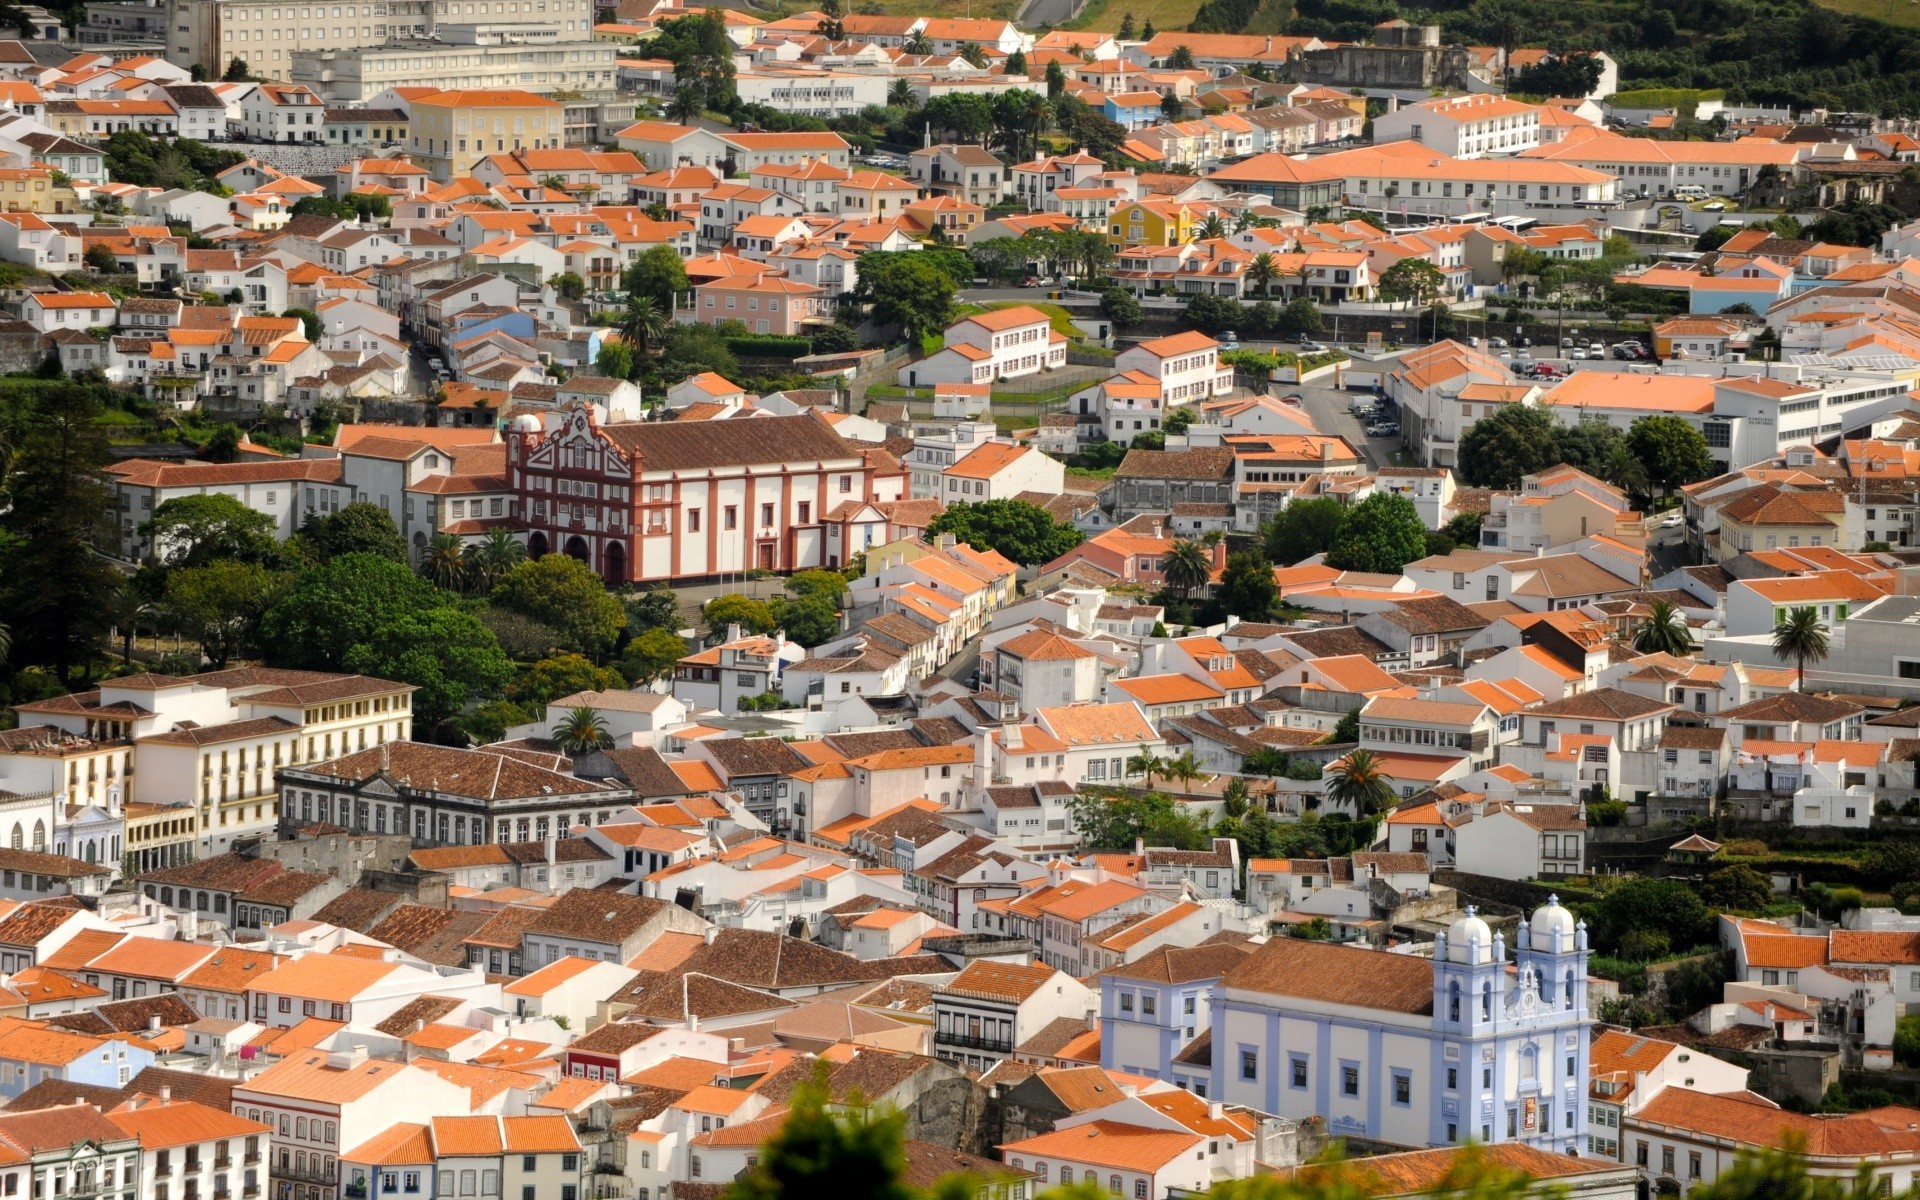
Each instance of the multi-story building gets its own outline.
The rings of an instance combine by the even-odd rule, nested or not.
[[[331,758],[340,753],[409,737],[413,686],[360,676],[239,667],[187,677],[136,675],[106,682],[100,689],[17,706],[22,727],[10,733],[0,753],[0,785],[11,792],[64,799],[51,830],[45,825],[46,800],[36,813],[20,813],[14,823],[13,844],[58,849],[87,861],[118,866],[123,856],[123,806],[129,802],[186,807],[202,856],[225,852],[236,838],[267,831],[277,817],[272,773],[282,766]]]
[[[1374,119],[1375,144],[1410,139],[1441,154],[1460,159],[1516,154],[1540,145],[1540,108],[1494,93],[1475,93],[1437,98],[1403,106]]]
[[[1066,364],[1066,337],[1052,329],[1048,315],[1024,305],[974,314],[947,327],[944,347],[935,354],[898,368],[898,382],[903,386],[930,386],[942,383],[982,383],[1034,374]]]
[[[260,1196],[266,1168],[262,1157],[273,1130],[263,1123],[185,1099],[137,1095],[105,1114],[105,1119],[139,1141],[141,1192],[144,1200],[157,1200],[171,1194],[203,1200],[243,1200]]]
[[[361,832],[410,834],[417,842],[481,846],[498,841],[544,841],[551,836],[565,837],[572,826],[603,823],[613,812],[634,802],[632,788],[581,778],[510,755],[398,741],[308,765],[291,765],[275,773],[282,817],[286,824],[336,823]]]
[[[470,174],[475,164],[490,154],[527,149],[560,149],[564,144],[564,104],[520,89],[459,89],[413,99],[410,112],[410,150],[439,182]]]
[[[579,556],[609,581],[688,580],[755,569],[782,572],[839,565],[843,558],[832,546],[865,545],[860,514],[868,504],[904,499],[905,477],[893,461],[844,441],[817,415],[721,421],[598,423],[586,409],[575,409],[541,429],[537,418],[522,418],[508,436],[507,469],[534,557],[557,551]]]
[[[949,982],[933,990],[935,1056],[979,1071],[1012,1056],[1013,1050],[1056,1019],[1082,1019],[1094,1007],[1094,993],[1072,976],[1048,966],[973,961]]]
[[[1587,945],[1571,913],[1551,900],[1519,928],[1511,960],[1505,940],[1469,910],[1437,940],[1432,961],[1295,939],[1274,939],[1225,972],[1212,995],[1210,1098],[1297,1119],[1320,1117],[1331,1132],[1413,1146],[1521,1142],[1542,1150],[1570,1151],[1585,1143],[1588,1072]],[[1102,982],[1103,1016],[1123,991],[1118,979]],[[1164,1076],[1170,1068],[1164,1061],[1148,1065]]]
[[[617,47],[579,37],[554,41],[490,31],[469,41],[446,41],[400,37],[378,44],[302,48],[293,53],[286,77],[311,89],[331,104],[362,105],[394,87],[426,87],[446,90],[511,89],[542,95],[561,93],[597,98],[611,95],[615,87]],[[382,130],[398,135],[378,142],[408,140],[407,120],[381,123]],[[565,7],[571,0],[550,0]]]
[[[343,1147],[357,1147],[393,1124],[395,1113],[470,1113],[473,1107],[468,1087],[449,1081],[428,1068],[368,1057],[364,1048],[336,1052],[307,1051],[287,1056],[232,1090],[232,1112],[273,1128],[269,1174],[274,1195],[292,1200],[339,1200],[341,1179],[337,1162]]]

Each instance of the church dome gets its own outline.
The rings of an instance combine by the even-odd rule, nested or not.
[[[1455,963],[1486,963],[1492,961],[1492,932],[1487,923],[1477,916],[1474,906],[1468,906],[1464,914],[1449,925],[1446,936],[1448,961]]]
[[[1530,946],[1535,951],[1560,952],[1574,948],[1575,920],[1571,913],[1557,901],[1557,895],[1551,895],[1546,905],[1536,910],[1529,920]]]

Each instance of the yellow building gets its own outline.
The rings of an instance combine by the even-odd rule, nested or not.
[[[1116,206],[1109,220],[1109,239],[1117,250],[1131,245],[1176,246],[1193,241],[1200,222],[1193,209],[1184,203],[1160,200],[1137,200]]]
[[[0,168],[0,207],[11,212],[25,211],[40,214],[69,214],[79,211],[78,197],[69,185],[54,182],[52,170],[44,167]]]
[[[445,90],[412,100],[410,142],[414,157],[440,183],[469,174],[476,163],[488,155],[526,149],[557,149],[564,144],[564,104],[520,90]]]

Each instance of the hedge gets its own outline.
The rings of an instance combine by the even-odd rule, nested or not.
[[[809,355],[813,352],[811,339],[797,336],[748,335],[725,338],[725,343],[729,351],[738,357],[788,360]]]
[[[1703,101],[1724,100],[1725,93],[1723,89],[1649,88],[1616,93],[1605,101],[1611,109],[1640,109],[1691,108]]]

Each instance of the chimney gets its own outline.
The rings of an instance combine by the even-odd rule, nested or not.
[[[732,642],[740,640],[743,635],[742,627],[736,622],[729,624],[727,629],[726,640]]]
[[[151,1015],[148,1019],[148,1031],[152,1033],[157,1033],[161,1028],[161,1020],[160,1015]]]
[[[1097,1032],[1099,1028],[1099,1018],[1096,1010],[1090,1009],[1085,1013],[1085,1019],[1086,1027],[1089,1032]]]
[[[1209,1101],[1208,1109],[1210,1118],[1217,1121],[1224,1119],[1224,1106],[1219,1100]]]
[[[1335,452],[1331,438],[1321,442],[1321,459],[1323,464],[1329,464],[1334,460]]]
[[[164,1085],[160,1088],[160,1098],[163,1103],[170,1101],[171,1091],[170,1086]]]
[[[1005,747],[1008,751],[1016,751],[1023,748],[1023,735],[1019,724],[1015,723],[1003,726],[1003,740]]]
[[[717,936],[718,928],[709,926],[704,932],[704,936],[705,944],[709,946],[713,944]]]
[[[1155,539],[1160,539],[1163,535],[1163,524],[1157,517],[1151,524],[1151,537]]]

